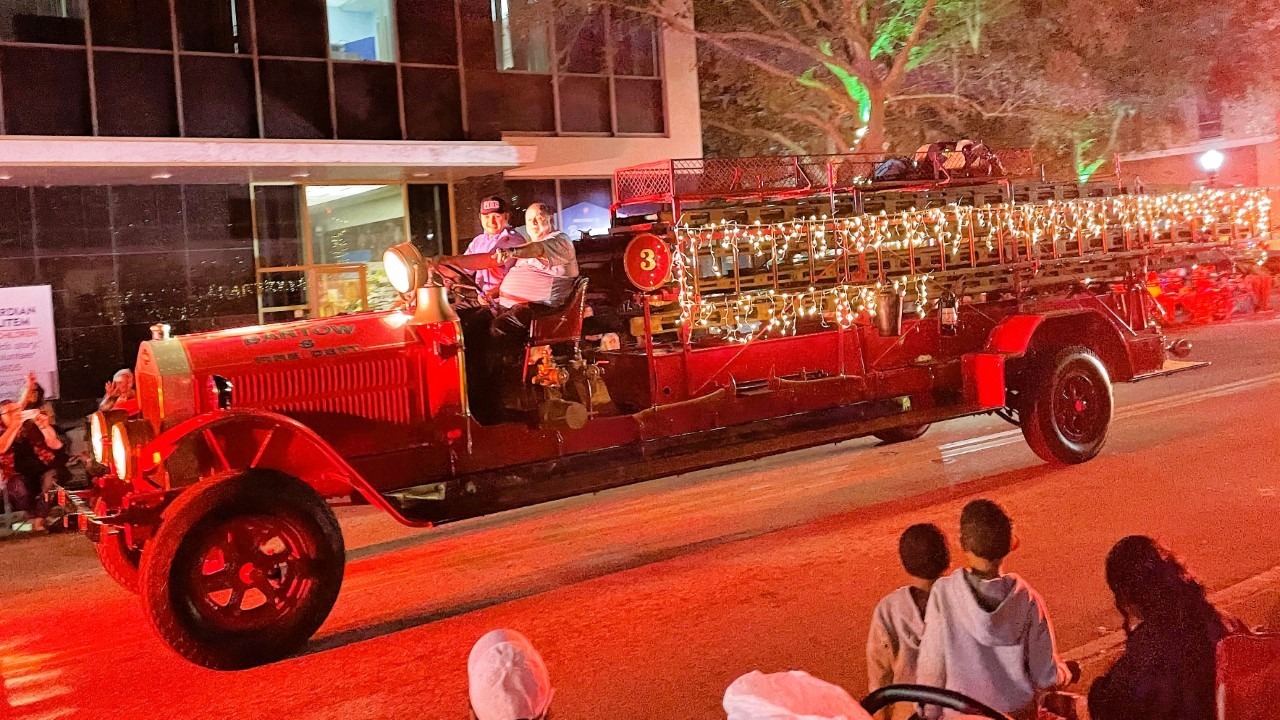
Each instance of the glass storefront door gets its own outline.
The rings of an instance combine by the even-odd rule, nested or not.
[[[437,254],[442,240],[447,240],[448,197],[447,186],[383,184],[335,185],[262,185],[254,187],[255,239],[258,262],[260,320],[264,323],[390,308],[397,298],[386,278],[381,259],[384,249],[412,238],[428,254]],[[423,202],[441,207],[423,208]]]

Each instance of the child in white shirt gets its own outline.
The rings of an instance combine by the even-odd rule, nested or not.
[[[908,528],[899,538],[899,556],[905,570],[911,577],[911,583],[892,592],[881,600],[874,611],[866,647],[869,687],[871,693],[887,684],[916,683],[916,661],[921,636],[924,630],[927,604],[934,582],[949,568],[951,560],[946,536],[934,524],[917,524]],[[896,720],[911,717],[913,708],[905,703],[892,706],[886,717]]]

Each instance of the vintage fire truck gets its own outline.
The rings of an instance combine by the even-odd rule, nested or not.
[[[159,636],[183,658],[213,669],[238,669],[276,660],[299,650],[326,619],[345,572],[343,539],[329,500],[359,496],[404,524],[426,526],[690,470],[865,435],[896,443],[917,438],[935,421],[992,412],[1019,426],[1036,454],[1053,463],[1083,463],[1101,451],[1113,413],[1112,386],[1194,366],[1167,357],[1171,346],[1153,321],[1144,277],[1149,270],[1194,263],[1206,252],[1248,244],[1268,234],[1266,195],[1245,191],[1156,196],[1123,194],[1115,184],[1076,186],[989,176],[877,183],[868,158],[833,156],[672,161],[622,170],[615,179],[615,228],[607,238],[579,242],[580,277],[567,304],[536,311],[518,384],[502,418],[480,421],[470,410],[467,340],[439,279],[457,258],[423,258],[412,245],[393,246],[384,257],[388,276],[406,300],[400,309],[190,335],[142,344],[136,368],[141,417],[98,414],[91,421],[92,451],[109,469],[88,492],[66,494],[110,576],[138,594]]]

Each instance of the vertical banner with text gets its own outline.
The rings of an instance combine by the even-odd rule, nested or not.
[[[51,286],[0,287],[0,399],[16,399],[22,389],[28,373],[34,372],[48,397],[59,397],[59,384]]]

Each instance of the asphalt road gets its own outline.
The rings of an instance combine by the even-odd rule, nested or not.
[[[1033,456],[1017,432],[994,417],[973,418],[937,425],[919,441],[891,447],[862,439],[652,482],[426,531],[407,531],[368,507],[340,510],[350,552],[346,581],[334,612],[305,655],[252,671],[220,674],[185,664],[154,637],[135,599],[103,575],[86,540],[68,535],[0,543],[0,719],[51,720],[58,718],[467,718],[465,666],[470,644],[488,629],[507,626],[525,632],[542,652],[553,676],[556,720],[631,718],[717,718],[724,688],[744,671],[802,668],[861,694],[866,681],[862,653],[869,614],[878,598],[902,582],[895,554],[897,534],[908,524],[929,520],[956,534],[960,507],[974,496],[994,497],[1010,510],[1022,545],[1008,562],[1046,597],[1063,651],[1086,646],[1119,626],[1102,578],[1102,561],[1112,542],[1129,533],[1153,533],[1177,549],[1213,590],[1236,587],[1280,564],[1280,318],[1257,318],[1189,333],[1209,368],[1117,389],[1118,413],[1103,455],[1082,467],[1050,468]],[[1280,626],[1280,588],[1231,608],[1254,622]]]

